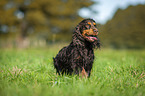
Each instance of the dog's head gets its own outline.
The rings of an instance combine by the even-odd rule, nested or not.
[[[85,19],[79,23],[79,29],[84,39],[90,42],[94,42],[94,41],[98,40],[97,34],[98,36],[98,31],[96,22],[92,19]]]
[[[93,43],[94,48],[95,46],[100,47],[100,42],[98,36],[99,31],[98,33],[98,31],[96,22],[92,19],[85,19],[83,20],[78,24],[74,33],[76,35],[77,33],[77,38],[79,38],[82,42],[84,40],[90,42],[92,45]]]

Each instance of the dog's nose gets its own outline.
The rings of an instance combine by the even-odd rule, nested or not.
[[[98,29],[93,29],[94,32],[98,32]]]

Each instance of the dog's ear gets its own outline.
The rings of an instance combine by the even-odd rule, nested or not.
[[[84,46],[83,45],[82,43],[84,43],[80,41],[84,41],[84,37],[83,39],[81,32],[80,31],[80,25],[77,25],[73,33],[72,40],[74,45],[80,46]]]
[[[76,33],[80,34],[80,27],[82,26],[78,25],[75,27],[74,34]]]
[[[99,48],[100,50],[101,42],[100,44],[100,40],[97,36],[97,40],[94,42],[93,43],[93,48]]]
[[[79,31],[80,29],[78,24],[75,28],[76,31]]]

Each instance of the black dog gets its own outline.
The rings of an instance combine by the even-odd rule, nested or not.
[[[72,75],[70,74],[81,74],[82,76],[89,77],[91,72],[92,67],[94,59],[94,52],[93,50],[95,47],[100,48],[100,42],[97,36],[98,34],[98,29],[96,27],[96,22],[92,19],[84,19],[84,20],[80,22],[77,26],[75,31],[74,32],[72,37],[72,41],[69,46],[67,46],[61,49],[55,58],[53,58],[54,62],[54,67],[56,68],[56,72],[60,75],[61,73],[63,76],[64,72],[66,74]]]

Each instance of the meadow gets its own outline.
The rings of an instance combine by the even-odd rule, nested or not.
[[[0,49],[0,96],[145,96],[145,50],[121,50],[103,49],[95,51],[95,59],[92,71],[90,78],[82,78],[76,75],[70,76],[65,75],[63,76],[58,76],[55,72],[53,65],[52,57],[56,56],[57,53],[61,47],[51,47],[44,49],[32,49],[18,50]]]

